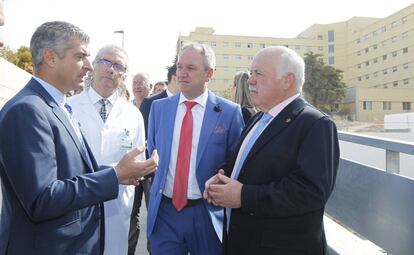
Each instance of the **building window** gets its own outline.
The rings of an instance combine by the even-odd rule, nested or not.
[[[401,19],[402,24],[405,24],[403,23],[407,22],[407,16],[406,16],[402,18]]]
[[[323,64],[324,62],[323,63],[323,59],[324,58],[320,57],[319,56],[318,61]]]
[[[387,60],[387,55],[383,55],[383,60]]]
[[[259,44],[260,49],[261,48],[265,48],[266,47],[264,43],[260,43],[262,44]]]
[[[372,110],[372,101],[363,101],[363,110]]]
[[[397,55],[397,51],[393,51],[392,53],[392,57],[396,57]]]
[[[237,48],[241,48],[241,42],[235,42],[235,47]]]
[[[403,69],[408,69],[408,63],[404,63],[406,64],[403,64]]]
[[[214,41],[212,41],[211,44],[212,47],[216,47],[216,42]]]
[[[360,56],[361,54],[361,52],[359,51],[357,51],[357,56]]]
[[[356,41],[357,44],[361,43],[360,42],[360,38],[357,38]]]
[[[335,38],[334,31],[333,30],[329,30],[328,33],[328,42],[334,42]]]
[[[395,67],[392,67],[392,71],[395,72],[397,72],[398,71],[397,66],[393,66]]]
[[[364,41],[368,40],[368,34],[364,35],[363,39]]]
[[[375,51],[378,47],[378,45],[376,44],[375,45],[374,43],[373,48]]]
[[[408,85],[409,83],[409,79],[404,79],[403,83],[404,85]]]
[[[404,40],[408,38],[408,32],[403,32],[402,35],[402,39]]]
[[[369,61],[366,61],[365,64],[367,66],[369,66]]]
[[[369,52],[369,48],[365,48],[365,53],[368,53]]]
[[[384,26],[381,28],[381,32],[386,32],[387,30],[386,26]]]
[[[223,54],[223,58],[226,60],[230,59],[229,58],[229,55],[225,54],[224,56]]]
[[[229,82],[229,80],[228,79],[224,79],[224,84],[228,84]]]
[[[377,63],[378,61],[377,57],[376,59],[375,57],[373,60],[373,63]]]
[[[323,47],[322,46],[318,46],[318,51],[323,51]]]
[[[387,44],[387,40],[383,40],[385,41],[382,41],[382,45],[384,48]]]
[[[394,81],[393,84],[394,87],[397,87],[398,85],[398,81]]]
[[[329,56],[328,59],[328,64],[331,65],[335,64],[335,57],[333,56]]]
[[[235,59],[240,60],[241,59],[241,55],[237,55],[236,54]]]
[[[391,43],[396,43],[398,39],[397,36],[393,36],[391,40],[393,42]]]
[[[224,72],[229,72],[230,70],[230,68],[228,67],[224,67]]]
[[[387,69],[383,69],[382,73],[384,74],[382,75],[386,75],[387,73]]]
[[[377,36],[378,35],[378,31],[376,30],[372,32],[373,37]]]
[[[317,35],[317,40],[323,40],[323,35]]]
[[[299,45],[295,45],[294,49],[295,47],[295,50],[299,51],[301,48]]]
[[[388,87],[387,83],[384,83],[383,86],[384,89],[387,89]]]
[[[378,75],[378,72],[374,72],[373,75],[375,77],[379,76]]]
[[[403,110],[406,111],[411,111],[411,102],[403,102]]]
[[[383,104],[383,110],[391,110],[391,102],[389,101],[384,101]]]
[[[360,75],[358,78],[358,81],[361,81],[362,79],[362,77]]]
[[[366,76],[365,74],[365,79],[368,80],[370,76],[369,75],[368,73]]]
[[[395,28],[397,26],[397,22],[395,21],[391,23],[391,28]]]
[[[247,48],[253,48],[253,43],[247,43]]]
[[[333,45],[328,45],[328,52],[331,53],[335,52],[335,46]]]
[[[358,64],[357,67],[359,70],[361,68],[361,64]]]
[[[403,48],[403,54],[408,53],[408,47],[404,47],[406,48]]]
[[[251,55],[249,55],[248,58],[248,60],[253,60],[253,56]]]
[[[227,42],[223,42],[223,47],[228,47],[229,45],[229,43]]]

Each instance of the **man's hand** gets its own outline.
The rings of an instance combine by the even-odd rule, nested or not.
[[[156,150],[153,151],[151,157],[144,161],[139,160],[135,157],[137,156],[145,151],[145,148],[135,148],[123,156],[124,157],[120,160],[115,168],[118,177],[118,181],[120,184],[133,185],[137,185],[140,178],[149,174],[155,171],[158,164],[158,159],[159,161],[158,155]]]
[[[209,179],[206,183],[205,190],[203,195],[207,199],[209,203],[213,203],[214,205],[229,208],[241,208],[241,192],[243,184],[236,180],[230,178],[224,175],[224,171],[220,170],[218,174]]]

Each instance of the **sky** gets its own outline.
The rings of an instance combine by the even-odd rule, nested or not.
[[[187,35],[197,27],[211,27],[215,30],[215,34],[292,38],[313,24],[326,24],[345,21],[355,16],[384,18],[414,3],[412,0],[397,0],[389,1],[367,0],[300,0],[279,1],[275,0],[256,0],[252,1],[238,0],[211,0],[207,1],[191,0],[149,0],[145,1],[131,0],[15,0],[4,0],[6,23],[0,30],[6,44],[15,50],[22,45],[29,46],[31,36],[37,27],[46,21],[60,20],[72,23],[89,33],[91,40],[89,47],[92,59],[99,49],[106,44],[122,44],[122,35],[113,32],[117,30],[124,30],[124,46],[130,58],[130,67],[129,74],[133,74],[139,71],[147,71],[151,76],[151,82],[166,80],[166,66],[170,65],[175,55],[176,43],[179,35]]]

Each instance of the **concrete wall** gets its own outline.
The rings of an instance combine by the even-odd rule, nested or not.
[[[0,57],[0,110],[4,104],[11,98],[29,81],[32,76],[30,74]]]

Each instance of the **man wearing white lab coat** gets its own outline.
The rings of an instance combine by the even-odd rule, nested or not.
[[[124,82],[126,75],[128,58],[126,53],[123,49],[113,45],[102,47],[93,61],[92,85],[80,94],[70,98],[68,103],[72,106],[74,117],[80,122],[80,129],[87,141],[99,165],[115,165],[125,153],[135,147],[143,147],[145,143],[145,135],[143,119],[141,114],[137,108],[118,95],[118,87]],[[104,254],[111,255],[127,255],[129,225],[134,195],[134,186],[119,185],[119,193],[118,198],[104,203],[105,217],[105,245]]]

